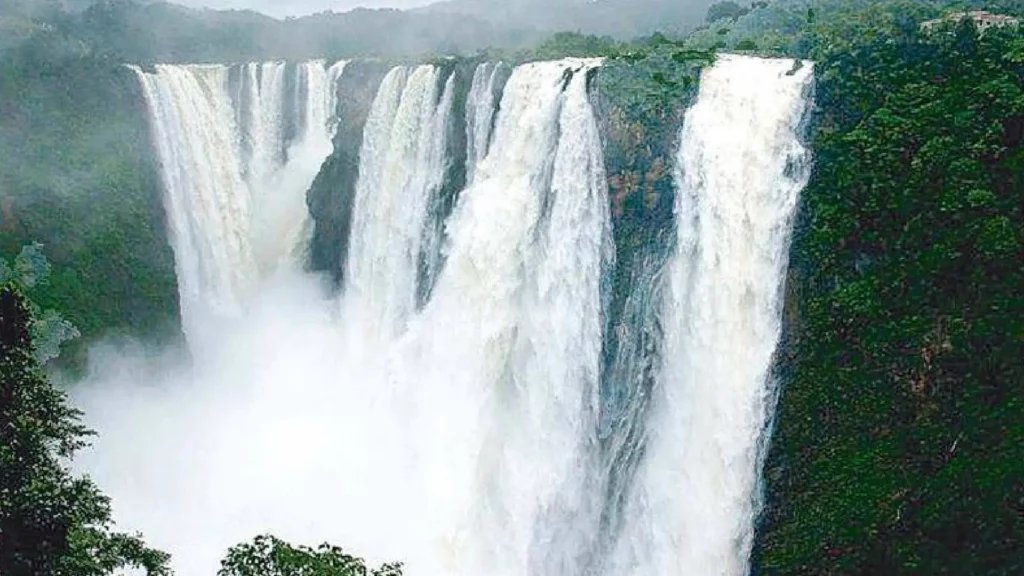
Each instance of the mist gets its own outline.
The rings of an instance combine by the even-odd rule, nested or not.
[[[297,17],[327,11],[342,12],[358,8],[392,8],[405,9],[423,6],[433,3],[433,0],[294,0],[286,2],[271,0],[176,0],[176,3],[195,8],[209,8],[222,10],[237,9],[247,9],[256,11],[279,18],[288,17]]]
[[[173,553],[176,572],[182,576],[213,574],[228,547],[264,533],[311,545],[326,541],[340,543],[353,552],[377,561],[407,559],[413,544],[395,527],[408,526],[413,514],[405,476],[395,468],[410,456],[401,449],[399,415],[381,409],[385,388],[368,385],[378,361],[369,350],[361,359],[351,357],[338,321],[336,302],[322,290],[318,278],[284,272],[260,285],[245,315],[230,321],[210,319],[191,355],[183,346],[154,351],[138,345],[101,344],[90,351],[89,376],[73,393],[99,435],[92,450],[83,454],[79,462],[114,499],[116,518],[124,529],[143,531],[151,544]]]

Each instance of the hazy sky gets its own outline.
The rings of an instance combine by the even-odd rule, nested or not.
[[[205,7],[231,9],[248,8],[278,17],[303,15],[325,10],[344,11],[357,7],[382,8],[386,7],[401,8],[407,8],[426,5],[438,0],[172,0],[178,3],[195,7]]]

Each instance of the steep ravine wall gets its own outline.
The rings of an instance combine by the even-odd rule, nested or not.
[[[315,223],[310,252],[310,266],[312,270],[326,272],[336,284],[343,281],[343,265],[346,255],[364,126],[378,86],[390,67],[387,63],[376,61],[354,61],[347,66],[337,88],[339,94],[337,114],[337,130],[334,140],[334,151],[324,163],[307,196],[307,204]]]
[[[62,354],[62,363],[81,365],[88,342],[106,336],[125,334],[153,341],[176,335],[177,295],[172,251],[168,245],[158,162],[153,151],[145,103],[137,80],[128,69],[107,60],[87,58],[63,60],[44,64],[12,57],[0,64],[0,192],[4,209],[0,221],[0,253],[11,258],[25,243],[40,242],[54,269],[49,281],[35,290],[33,297],[43,307],[58,310],[80,330],[83,336]]]

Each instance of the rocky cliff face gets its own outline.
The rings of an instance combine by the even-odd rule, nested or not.
[[[328,273],[335,283],[343,282],[343,265],[346,255],[363,132],[367,117],[378,86],[390,67],[386,63],[377,61],[354,61],[347,66],[338,87],[337,131],[334,140],[334,151],[322,167],[307,196],[308,206],[315,222],[310,252],[310,267],[314,270]]]

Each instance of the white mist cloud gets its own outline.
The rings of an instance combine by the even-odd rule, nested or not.
[[[276,0],[173,0],[177,3],[193,7],[205,7],[219,9],[252,9],[275,17],[298,16],[329,10],[341,12],[360,7],[373,8],[413,8],[433,3],[437,0],[292,0],[288,1]]]
[[[267,532],[298,543],[314,545],[327,540],[375,562],[408,559],[409,542],[392,527],[404,524],[403,482],[409,478],[393,467],[403,461],[401,423],[390,417],[379,397],[381,379],[367,370],[371,358],[351,359],[342,352],[349,349],[334,310],[337,303],[323,293],[316,278],[285,275],[265,284],[243,318],[212,320],[191,355],[179,349],[157,351],[115,344],[96,346],[90,353],[90,376],[72,390],[77,405],[85,410],[87,423],[98,431],[93,450],[83,452],[77,462],[114,500],[115,514],[122,529],[143,531],[149,543],[171,553],[177,576],[212,576],[228,547]]]

